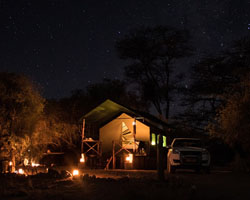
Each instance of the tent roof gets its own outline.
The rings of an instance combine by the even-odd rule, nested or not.
[[[87,124],[88,123],[93,123],[99,126],[104,124],[108,122],[122,113],[124,113],[128,114],[132,117],[139,117],[143,118],[144,123],[155,127],[159,129],[163,130],[163,126],[168,126],[167,123],[154,116],[147,113],[142,112],[133,110],[133,109],[128,108],[114,102],[108,99],[102,103],[83,116],[81,119],[85,119]]]
[[[118,104],[108,99],[102,103],[83,116],[82,118],[85,118],[86,122],[99,124],[103,124],[104,122],[108,121],[112,118],[118,115],[122,112],[128,113],[129,114],[134,115],[133,111],[130,110],[125,107]]]

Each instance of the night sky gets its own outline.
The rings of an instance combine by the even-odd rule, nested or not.
[[[0,0],[0,71],[23,73],[29,76],[43,88],[43,95],[48,98],[59,98],[70,95],[71,90],[83,88],[90,83],[100,82],[104,78],[121,78],[125,62],[119,59],[114,49],[115,41],[123,37],[131,29],[143,26],[168,25],[189,30],[192,37],[191,43],[196,49],[192,62],[197,60],[205,53],[218,52],[228,47],[231,42],[250,33],[250,0],[126,0],[57,0],[29,1],[17,0]],[[188,65],[179,64],[179,71],[188,71]]]

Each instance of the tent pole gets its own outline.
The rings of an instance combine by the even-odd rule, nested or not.
[[[133,153],[136,153],[136,117],[134,117],[133,128],[133,136],[134,140]]]
[[[116,163],[115,154],[115,141],[114,140],[112,141],[113,145],[113,169],[117,168],[116,167]]]
[[[163,159],[163,146],[162,148],[163,142],[163,136],[164,135],[160,134],[158,136],[157,152],[157,169],[158,179],[162,181],[165,179],[164,174]]]
[[[82,135],[81,148],[81,153],[83,153],[83,142],[85,129],[85,119],[83,119],[82,130]]]

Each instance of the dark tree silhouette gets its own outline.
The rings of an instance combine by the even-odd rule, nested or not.
[[[248,73],[243,80],[239,83],[234,85],[231,90],[231,91],[224,95],[227,99],[225,105],[221,106],[217,113],[215,120],[216,123],[209,123],[208,129],[213,137],[214,136],[221,138],[235,150],[235,157],[234,168],[238,170],[246,170],[250,167],[250,163],[246,163],[250,160],[249,152],[250,154],[250,136],[249,132],[250,126],[250,80]]]
[[[227,93],[233,88],[235,84],[240,83],[241,77],[250,71],[250,38],[244,38],[234,43],[230,49],[216,56],[207,56],[198,63],[193,66],[192,71],[192,81],[191,86],[184,91],[186,95],[183,101],[183,105],[187,107],[186,113],[179,116],[181,118],[189,124],[203,131],[209,122],[213,120],[216,114],[216,109],[221,105],[227,102]]]
[[[58,150],[80,150],[80,142],[79,144],[81,133],[80,135],[79,123],[80,118],[89,111],[107,99],[110,99],[125,106],[145,111],[149,107],[145,102],[141,103],[139,98],[134,94],[127,91],[127,86],[124,81],[116,80],[112,80],[106,79],[101,82],[88,85],[85,90],[77,90],[73,91],[70,97],[57,100],[48,100],[46,106],[45,105],[44,117],[41,123],[41,128],[40,130],[48,135],[47,140],[51,149]]]
[[[82,116],[95,107],[99,104],[103,102],[107,99],[113,100],[114,101],[125,106],[138,110],[147,111],[149,107],[148,101],[143,101],[137,96],[135,92],[128,90],[128,85],[124,81],[120,80],[115,80],[105,79],[99,83],[94,83],[89,85],[83,90],[77,90],[73,91],[71,97],[62,99],[59,102],[61,106],[68,114],[68,119],[65,115],[67,121],[72,121],[77,122]]]
[[[130,61],[129,65],[125,67],[125,75],[129,83],[134,84],[139,91],[143,99],[152,103],[156,109],[159,115],[168,119],[169,117],[171,98],[171,93],[175,86],[172,84],[171,75],[173,71],[173,65],[176,60],[190,55],[191,51],[188,45],[188,41],[189,37],[188,32],[181,30],[176,30],[172,28],[164,27],[158,26],[160,27],[148,28],[142,28],[132,31],[122,39],[115,44],[120,58]]]

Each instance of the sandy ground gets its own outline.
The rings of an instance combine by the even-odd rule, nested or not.
[[[250,174],[242,174],[219,170],[213,171],[209,174],[202,173],[198,174],[188,171],[181,171],[170,175],[166,174],[164,182],[157,181],[157,175],[156,171],[128,170],[112,170],[108,171],[100,170],[81,170],[82,177],[61,179],[57,178],[52,178],[45,175],[24,177],[11,175],[0,176],[0,200],[19,200],[33,199],[37,200],[42,199],[50,200],[63,199],[76,199],[93,200],[98,199],[107,200],[154,199],[174,199],[178,200],[193,199],[250,199]]]

